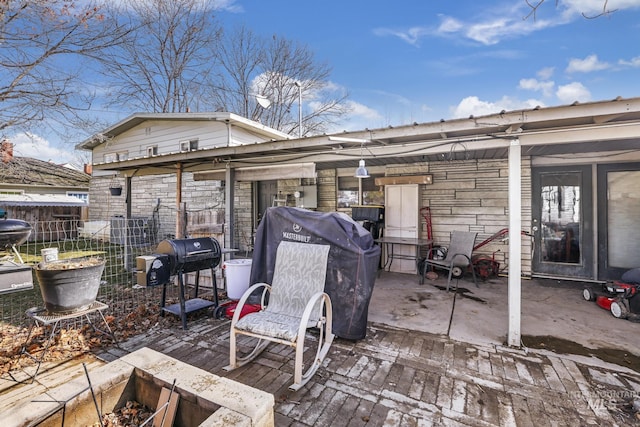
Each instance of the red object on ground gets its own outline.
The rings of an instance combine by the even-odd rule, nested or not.
[[[627,283],[620,281],[604,283],[600,291],[595,291],[587,286],[583,291],[583,298],[588,301],[595,301],[598,306],[606,310],[610,311],[613,316],[617,318],[630,319],[640,322],[640,284],[634,283]]]
[[[225,318],[231,320],[237,308],[239,301],[234,300],[225,302],[215,309],[215,318],[220,319]],[[260,304],[251,304],[245,303],[240,314],[240,319],[247,314],[257,312],[261,310],[262,308]]]
[[[601,295],[597,297],[596,298],[596,304],[600,307],[608,311],[611,309],[611,303],[615,300],[613,299],[615,298],[607,296]]]

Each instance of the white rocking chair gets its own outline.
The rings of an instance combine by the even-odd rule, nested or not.
[[[288,389],[295,391],[307,383],[322,363],[334,339],[332,331],[332,307],[330,298],[324,291],[328,257],[330,246],[283,241],[278,245],[272,284],[260,283],[251,286],[242,296],[235,310],[230,329],[230,364],[223,368],[228,371],[243,366],[255,358],[272,342],[284,344],[295,348],[294,382]],[[315,327],[319,329],[318,341],[314,359],[303,374],[306,329]],[[265,288],[262,292],[262,311],[247,314],[240,318],[243,306],[251,294],[258,288]],[[245,335],[259,339],[251,352],[242,356],[237,354],[236,335]],[[270,292],[268,305],[264,305],[266,292]]]

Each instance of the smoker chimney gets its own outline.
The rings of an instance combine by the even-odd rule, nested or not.
[[[3,163],[7,163],[11,161],[13,158],[13,143],[12,143],[7,139],[3,139],[0,145],[1,159]]]

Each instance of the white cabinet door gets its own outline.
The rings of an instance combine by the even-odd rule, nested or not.
[[[406,185],[389,185],[385,187],[385,227],[384,231],[385,235],[390,237],[413,238],[418,238],[420,226],[419,213],[419,187],[416,183]],[[406,273],[416,273],[416,264],[414,260],[394,259],[391,266],[391,271]],[[395,254],[409,255],[413,256],[415,253],[415,247],[411,246],[397,245],[393,248]]]

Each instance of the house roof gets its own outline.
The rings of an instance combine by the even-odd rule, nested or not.
[[[82,200],[76,197],[59,194],[0,194],[0,206],[52,206],[75,207],[79,207],[88,206],[88,202]]]
[[[153,120],[174,121],[217,121],[231,124],[237,127],[245,129],[261,136],[266,140],[282,140],[292,138],[287,134],[266,126],[238,115],[227,112],[211,112],[207,113],[135,113],[121,121],[107,128],[100,133],[92,136],[84,141],[76,145],[76,149],[90,150],[105,142],[109,139],[117,136],[147,121]]]
[[[73,169],[37,159],[15,156],[5,162],[0,162],[0,185],[41,187],[64,188],[80,188],[89,189],[90,175]]]
[[[114,170],[131,175],[166,173],[174,171],[176,162],[181,162],[184,171],[196,172],[222,170],[226,167],[245,168],[263,165],[315,162],[317,169],[352,167],[359,158],[365,157],[367,166],[383,166],[389,164],[414,163],[442,160],[487,159],[503,159],[507,157],[511,141],[518,139],[524,156],[544,156],[622,150],[638,150],[640,135],[640,98],[617,98],[613,100],[513,111],[503,111],[496,114],[426,123],[314,136],[297,139],[274,140],[256,144],[210,149],[181,155],[171,155],[130,159],[118,162],[94,165],[94,169]]]

